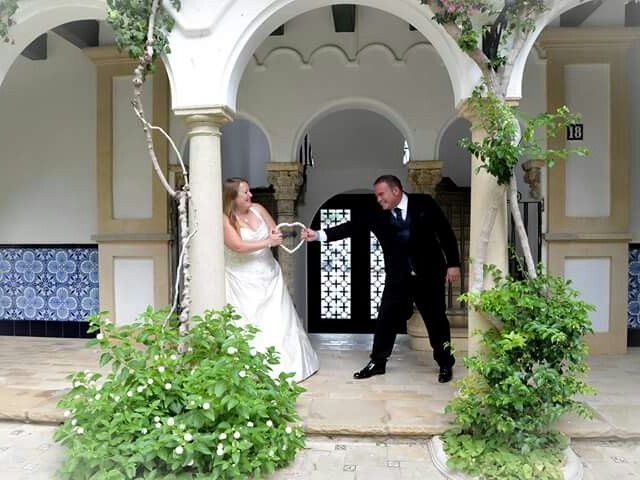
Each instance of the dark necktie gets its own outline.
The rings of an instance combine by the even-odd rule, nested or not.
[[[397,207],[393,209],[394,216],[397,223],[403,223],[402,212],[401,208]]]

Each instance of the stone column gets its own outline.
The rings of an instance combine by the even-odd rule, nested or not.
[[[291,162],[272,162],[267,164],[268,182],[274,187],[276,204],[276,222],[281,223],[285,222],[290,223],[296,221],[296,203],[299,192],[303,182],[302,171],[302,164]],[[294,280],[295,261],[294,257],[281,249],[278,258],[290,295],[295,299],[295,278]],[[285,245],[292,249],[299,241],[299,237],[285,239]]]
[[[471,277],[473,268],[473,260],[477,256],[478,244],[486,212],[492,201],[492,196],[497,184],[496,179],[487,173],[485,169],[481,169],[476,173],[481,163],[478,158],[472,156],[472,163],[470,223],[470,254],[472,261],[469,274]],[[508,271],[507,215],[506,192],[500,204],[493,230],[491,234],[485,263],[497,266],[503,273]],[[493,327],[491,321],[482,314],[469,307],[468,316],[469,347],[468,351],[469,355],[477,354],[480,349],[479,336],[472,334],[477,331],[484,331]],[[465,104],[462,108],[462,113],[471,123],[472,141],[481,142],[487,135],[486,131],[481,128],[479,120],[467,109]],[[484,285],[488,285],[488,278]],[[471,287],[471,281],[467,284]]]
[[[206,309],[219,309],[226,304],[224,272],[224,248],[222,212],[221,134],[220,128],[233,118],[230,110],[221,108],[175,113],[185,116],[185,121],[188,127],[189,145],[189,176],[192,199],[190,206],[190,228],[198,230],[190,242],[192,315],[201,315]]]
[[[412,193],[425,193],[435,197],[435,189],[442,177],[442,168],[443,162],[436,160],[411,160],[407,165],[408,170],[407,179],[407,189]],[[409,319],[407,323],[407,331],[411,349],[421,351],[426,351],[431,349],[428,339],[428,334],[422,317],[414,305],[413,315]]]
[[[442,170],[443,162],[438,160],[412,160],[407,164],[408,170],[407,181],[409,190],[413,193],[426,193],[435,196],[435,189],[442,178]]]

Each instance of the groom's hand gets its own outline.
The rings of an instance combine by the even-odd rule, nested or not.
[[[304,240],[309,241],[315,241],[317,238],[317,233],[313,230],[309,228],[305,228],[302,232],[301,235]]]
[[[445,281],[449,283],[454,283],[458,281],[460,277],[460,268],[458,267],[449,267],[447,270]]]

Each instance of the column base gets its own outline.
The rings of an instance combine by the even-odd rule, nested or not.
[[[418,351],[432,351],[429,340],[427,331],[420,313],[416,310],[407,322],[407,332],[409,339],[410,349]],[[468,352],[468,328],[465,326],[458,326],[460,318],[449,313],[450,321],[452,325],[451,331],[452,345],[455,352]]]

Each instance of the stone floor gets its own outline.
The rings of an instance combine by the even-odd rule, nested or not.
[[[270,476],[269,480],[442,480],[443,478],[431,463],[427,449],[427,439],[308,436],[306,443],[306,448],[300,452],[292,464]],[[55,426],[0,422],[0,478],[4,480],[52,480],[63,459],[63,449],[51,440]],[[573,448],[581,457],[585,470],[584,480],[640,479],[640,441],[608,441],[588,439],[573,441]]]
[[[371,340],[367,335],[343,336],[313,335],[312,339],[321,359],[320,371],[302,384],[308,390],[300,397],[299,408],[307,433],[323,435],[360,435],[427,436],[439,433],[446,429],[450,418],[443,414],[443,408],[456,391],[453,384],[437,384],[437,369],[429,354],[409,350],[406,337],[400,337],[394,354],[387,367],[387,374],[360,381],[352,379],[352,372],[366,364]],[[0,420],[25,421],[56,424],[62,420],[62,412],[55,407],[68,384],[66,375],[73,371],[97,368],[97,354],[82,340],[15,337],[0,337]],[[626,355],[597,356],[592,358],[589,382],[600,390],[596,396],[584,399],[594,410],[593,422],[567,416],[561,423],[562,430],[574,438],[597,438],[640,439],[640,349],[630,349]],[[465,373],[460,361],[453,371],[458,379]]]

